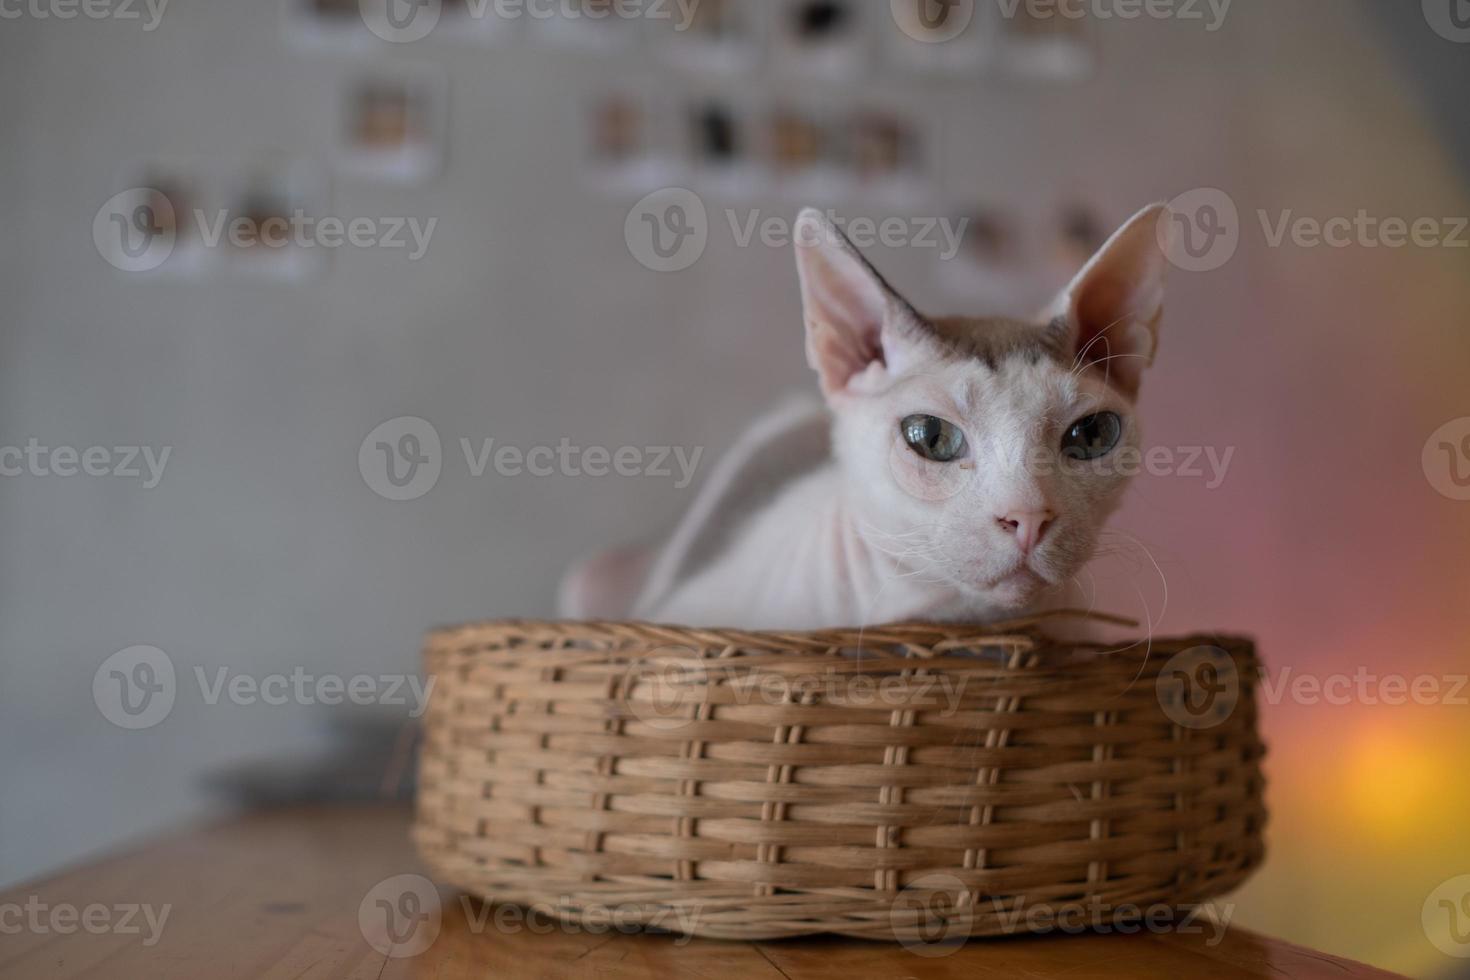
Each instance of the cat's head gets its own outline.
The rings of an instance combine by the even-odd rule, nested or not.
[[[805,312],[808,357],[834,415],[834,452],[846,478],[852,517],[870,545],[892,556],[904,573],[950,585],[996,611],[1021,610],[1074,576],[1091,556],[1102,525],[1118,503],[1132,471],[1119,457],[1138,450],[1140,436],[1134,406],[1142,374],[1153,358],[1162,310],[1162,282],[1166,259],[1156,233],[1164,207],[1156,204],[1133,217],[1093,257],[1044,314],[1034,320],[923,316],[895,291],[823,215],[809,208],[798,218],[797,251]]]

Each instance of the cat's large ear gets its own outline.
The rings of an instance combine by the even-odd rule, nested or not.
[[[794,233],[806,328],[806,349],[809,363],[818,374],[823,392],[829,397],[846,390],[852,379],[876,363],[895,371],[910,345],[916,341],[917,327],[923,318],[894,290],[833,223],[819,211],[808,207],[799,215]]]
[[[1137,213],[1100,248],[1047,311],[1054,330],[1064,334],[1063,347],[1078,367],[1089,367],[1104,374],[1112,385],[1130,396],[1136,395],[1144,369],[1153,364],[1163,307],[1163,284],[1167,260],[1161,236],[1172,233],[1166,205],[1154,204]]]

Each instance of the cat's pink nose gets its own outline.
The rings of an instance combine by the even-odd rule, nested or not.
[[[1003,531],[1013,535],[1023,555],[1029,555],[1035,548],[1045,533],[1054,523],[1055,515],[1053,511],[1048,510],[1027,511],[1015,510],[997,518],[997,523]]]

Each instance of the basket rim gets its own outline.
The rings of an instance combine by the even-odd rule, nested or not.
[[[485,619],[432,627],[423,636],[423,653],[427,656],[451,654],[510,637],[585,640],[623,645],[657,644],[785,649],[793,656],[830,653],[837,649],[912,645],[917,648],[907,654],[915,659],[935,660],[952,651],[978,646],[1009,648],[1014,654],[1061,648],[1119,658],[1150,657],[1156,646],[1173,647],[1188,643],[1247,648],[1254,657],[1255,638],[1241,633],[1205,629],[1177,635],[1153,635],[1118,641],[1056,639],[1043,627],[1058,622],[1082,622],[1125,628],[1140,625],[1127,617],[1088,610],[1063,609],[992,623],[905,621],[868,626],[798,630],[780,630],[687,626],[635,620],[569,620],[520,618]]]

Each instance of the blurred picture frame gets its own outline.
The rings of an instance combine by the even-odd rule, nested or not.
[[[981,305],[998,313],[1024,315],[1036,312],[1031,307],[1041,302],[1045,289],[1032,262],[1035,235],[1020,216],[1029,212],[1021,207],[994,200],[969,201],[947,209],[952,229],[959,232],[960,247],[956,255],[935,263],[934,280],[936,285],[954,304]]]
[[[233,278],[299,282],[315,279],[324,275],[331,261],[331,251],[323,246],[302,244],[293,230],[298,217],[315,223],[325,216],[330,199],[328,179],[320,165],[304,160],[266,158],[239,163],[227,176],[225,205],[227,222],[217,250],[224,258],[224,271]],[[240,222],[238,234],[229,230],[229,222]]]
[[[1089,77],[1095,69],[1095,54],[1090,24],[1085,13],[1062,4],[1052,6],[1021,3],[1015,7],[1013,15],[1004,17],[997,8],[992,21],[995,26],[995,65],[1006,77],[1037,81],[1077,81]]]
[[[362,0],[282,0],[283,31],[290,42],[303,48],[357,51],[388,47],[389,41],[373,32],[363,12]],[[441,0],[429,36],[434,40],[488,43],[503,39],[514,29],[514,21],[496,15],[493,3],[474,0]]]
[[[899,209],[909,209],[928,203],[939,180],[937,163],[941,155],[939,136],[941,129],[924,106],[891,98],[877,98],[863,101],[848,111],[843,124],[848,144],[846,161],[856,193],[864,200]]]
[[[691,21],[650,21],[648,38],[661,61],[673,67],[703,75],[735,75],[757,70],[766,61],[771,15],[770,3],[747,0],[700,0],[691,9]]]
[[[383,42],[371,32],[362,16],[358,0],[281,0],[281,18],[283,34],[291,44],[310,49],[336,49],[359,50],[380,46]]]
[[[695,189],[728,199],[746,200],[762,196],[770,186],[770,172],[760,132],[762,109],[759,101],[738,90],[701,89],[696,87],[682,92],[678,110],[680,159]]]
[[[784,74],[808,78],[845,79],[862,73],[872,52],[873,20],[876,13],[884,13],[881,4],[856,0],[771,0],[770,36],[773,61],[777,69]]]
[[[329,198],[329,184],[322,166],[305,159],[288,159],[269,154],[255,154],[240,159],[180,157],[133,161],[120,168],[116,180],[132,188],[114,198],[101,218],[113,227],[103,236],[94,225],[94,237],[107,262],[149,282],[208,282],[226,278],[295,282],[320,278],[329,263],[328,249],[299,245],[297,226],[323,217]],[[150,239],[162,243],[161,250],[150,255],[143,251]]]
[[[601,193],[645,192],[669,184],[681,171],[675,139],[670,132],[674,113],[667,100],[656,97],[652,86],[639,84],[601,87],[583,96],[579,124],[582,128],[582,171],[585,183]]]
[[[1001,12],[1000,5],[986,2],[938,4],[930,0],[891,0],[891,14],[880,29],[879,45],[884,61],[893,69],[914,74],[977,77],[995,63]]]
[[[108,264],[142,281],[159,282],[201,280],[211,275],[215,255],[208,249],[200,226],[216,196],[207,184],[211,169],[197,160],[167,157],[126,162],[117,169],[113,186],[128,188],[113,197],[94,223],[94,243]]]
[[[765,107],[762,116],[763,149],[775,191],[785,200],[794,204],[835,205],[850,199],[857,185],[852,167],[852,144],[848,124],[851,109],[842,101],[810,97],[777,100]]]
[[[359,67],[345,74],[339,86],[336,116],[338,129],[333,161],[339,173],[356,178],[408,185],[424,184],[440,175],[445,167],[448,118],[448,75],[441,69],[429,66],[398,66],[391,68]]]

